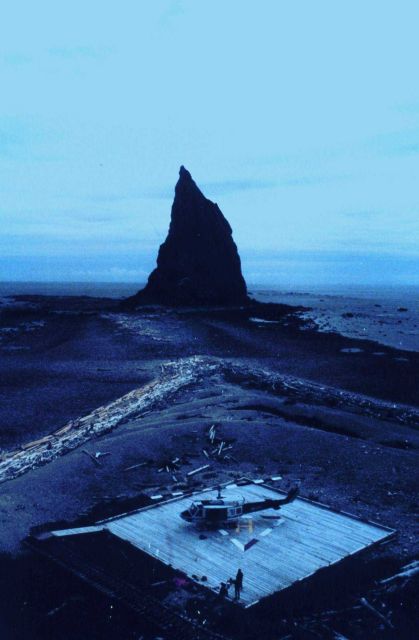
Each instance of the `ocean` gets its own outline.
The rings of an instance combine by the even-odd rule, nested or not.
[[[304,317],[313,321],[321,332],[337,332],[351,338],[374,340],[381,344],[404,350],[419,351],[419,286],[390,287],[346,286],[327,286],[291,291],[281,287],[275,288],[256,284],[249,287],[249,293],[255,298],[264,302],[274,302],[309,307],[311,311],[305,312]],[[90,296],[97,297],[120,298],[131,296],[144,285],[132,283],[79,282],[0,282],[0,307],[10,304],[10,298],[16,295]]]

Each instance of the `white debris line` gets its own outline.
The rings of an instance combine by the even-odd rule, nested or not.
[[[246,550],[245,549],[245,546],[238,540],[235,538],[231,538],[231,542],[238,548],[242,551]]]
[[[62,537],[74,535],[86,534],[99,532],[105,530],[106,527],[103,525],[93,525],[95,526],[90,526],[74,528],[60,530],[52,531],[51,534],[57,537]]]
[[[84,444],[94,436],[99,436],[107,433],[128,418],[143,412],[196,380],[202,374],[211,375],[220,370],[221,366],[218,361],[200,356],[195,356],[168,363],[162,367],[162,374],[159,378],[76,420],[73,420],[50,435],[29,443],[17,450],[4,453],[0,456],[0,483],[14,478],[28,471],[51,461],[69,451],[79,447]]]
[[[342,390],[334,387],[322,385],[303,378],[297,378],[264,369],[252,369],[245,365],[224,363],[221,370],[230,378],[239,382],[250,378],[255,382],[274,389],[279,393],[283,391],[291,391],[295,398],[303,396],[306,400],[313,399],[318,405],[331,400],[336,400],[339,406],[344,406],[349,409],[356,408],[361,408],[366,415],[371,415],[381,419],[387,419],[389,411],[392,420],[403,424],[419,425],[419,410],[411,406],[384,401],[364,395]]]

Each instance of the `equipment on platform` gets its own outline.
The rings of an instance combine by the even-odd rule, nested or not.
[[[226,499],[221,495],[221,489],[219,486],[217,497],[213,499],[193,501],[189,508],[180,513],[180,517],[187,522],[204,527],[210,528],[231,523],[236,523],[241,516],[273,508],[272,509],[278,510],[284,505],[291,503],[297,496],[299,492],[297,487],[292,488],[288,493],[286,497],[277,499],[267,498],[263,500],[251,502],[247,502],[244,498],[242,500]]]

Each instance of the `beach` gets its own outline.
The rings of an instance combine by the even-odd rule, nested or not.
[[[415,529],[418,437],[418,389],[419,354],[373,341],[317,330],[302,299],[291,297],[298,306],[275,304],[233,309],[181,309],[147,308],[133,312],[120,311],[118,297],[46,296],[25,293],[9,300],[2,317],[1,481],[0,517],[2,526],[1,553],[20,558],[23,540],[33,531],[54,522],[92,521],[93,513],[117,513],[127,501],[149,500],[154,493],[168,493],[183,485],[198,487],[242,477],[281,475],[280,489],[298,484],[302,495],[399,531],[383,552],[372,552],[366,567],[378,562],[378,574],[385,575],[386,567],[402,565],[417,556]],[[209,459],[204,452],[207,431],[214,423],[232,457]],[[158,472],[163,462],[176,457],[182,461],[177,473]],[[208,464],[208,470],[188,481],[187,472]],[[98,452],[106,455],[97,464],[91,458]],[[133,472],[125,470],[140,463],[145,463]],[[33,599],[30,588],[25,597]]]

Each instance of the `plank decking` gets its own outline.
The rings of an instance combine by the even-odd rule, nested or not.
[[[240,566],[244,574],[244,586],[240,602],[243,606],[251,606],[264,597],[288,587],[295,582],[304,579],[319,569],[334,563],[390,536],[394,531],[332,510],[304,499],[297,499],[291,504],[285,506],[278,512],[271,509],[242,518],[238,527],[212,531],[198,531],[194,526],[183,521],[178,514],[191,503],[191,497],[180,497],[102,522],[99,526],[163,562],[186,573],[189,577],[212,589],[218,591],[221,582],[234,578]],[[232,498],[244,498],[248,501],[259,500],[264,497],[278,497],[278,491],[262,485],[250,484],[223,490],[225,495]],[[193,495],[196,500],[215,496],[216,492],[207,490]],[[67,536],[83,531],[67,530]]]

